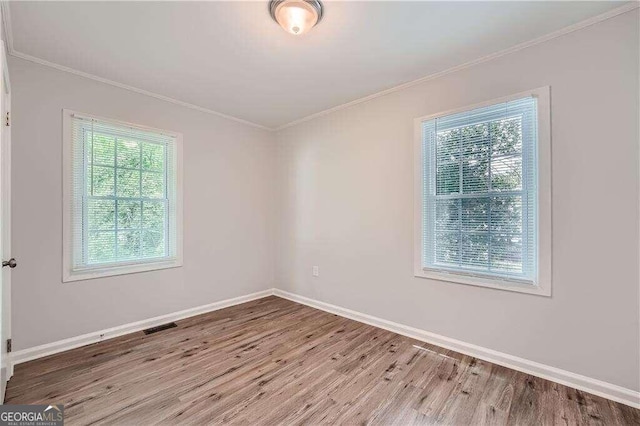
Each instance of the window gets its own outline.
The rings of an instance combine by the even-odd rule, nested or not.
[[[181,266],[181,216],[180,135],[90,116],[64,110],[65,194],[64,219],[65,223],[64,281],[70,281],[172,267]]]
[[[416,276],[550,295],[550,205],[548,188],[550,184],[549,161],[548,92],[546,88],[468,108],[417,120],[419,162],[416,167],[419,207],[416,220],[419,231],[416,259]]]

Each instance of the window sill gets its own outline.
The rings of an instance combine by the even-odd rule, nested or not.
[[[417,269],[414,274],[416,277],[476,286],[537,295],[549,297],[551,296],[550,286],[544,286],[539,283],[535,284],[529,284],[518,281],[513,281],[458,274],[451,272],[446,272],[438,270],[422,269]]]
[[[105,277],[131,274],[180,267],[182,266],[182,261],[177,259],[171,259],[145,263],[141,264],[131,264],[111,266],[107,266],[77,270],[76,271],[66,270],[63,277],[63,282],[70,282],[87,280]]]

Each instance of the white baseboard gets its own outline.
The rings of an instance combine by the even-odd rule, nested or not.
[[[609,383],[525,359],[415,328],[295,294],[277,289],[269,289],[263,291],[144,320],[43,345],[14,352],[11,356],[8,367],[11,372],[14,365],[97,342],[135,332],[166,323],[217,310],[273,295],[390,331],[418,340],[432,344],[561,384],[640,409],[640,393]]]
[[[421,341],[448,349],[496,364],[574,388],[640,409],[640,393],[623,387],[532,361],[479,346],[383,319],[281,290],[275,288],[274,295],[334,314],[400,334]]]
[[[82,335],[34,347],[16,351],[10,354],[10,371],[14,370],[12,366],[22,363],[47,356],[101,341],[139,331],[166,323],[210,312],[273,295],[273,289],[266,290],[246,295],[188,309],[140,321]]]

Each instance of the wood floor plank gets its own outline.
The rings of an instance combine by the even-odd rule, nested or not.
[[[640,424],[640,410],[525,374],[276,297],[272,296],[240,305],[178,321],[178,327],[147,335],[135,333],[18,365],[7,388],[6,404],[64,403],[67,425],[106,424],[265,424],[343,424],[424,425],[428,424],[517,425],[559,424],[566,425]]]

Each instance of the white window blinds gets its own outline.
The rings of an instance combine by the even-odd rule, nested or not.
[[[83,271],[100,268],[168,261],[177,258],[176,190],[176,136],[83,116],[74,113],[70,116],[73,160],[71,223],[72,240],[71,272]]]
[[[536,179],[537,161],[537,116],[536,97],[528,97],[428,120],[422,123],[423,163],[423,212],[422,261],[424,269],[520,281],[531,283],[536,282],[537,260],[537,198]]]

